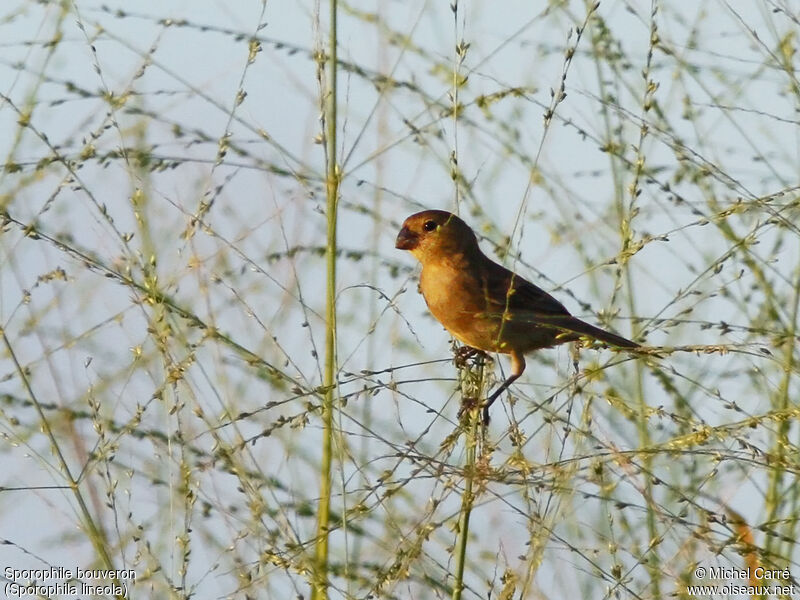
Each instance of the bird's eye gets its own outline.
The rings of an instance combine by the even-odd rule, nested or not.
[[[423,225],[423,229],[427,232],[431,232],[437,228],[437,223],[432,220],[428,220],[430,221],[426,221]]]

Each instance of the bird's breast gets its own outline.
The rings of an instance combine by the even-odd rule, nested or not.
[[[453,336],[463,343],[476,348],[488,351],[508,352],[510,349],[503,348],[499,315],[490,314],[484,291],[484,286],[480,278],[475,276],[476,269],[471,269],[466,266],[455,266],[445,263],[424,265],[421,276],[420,288],[431,313]]]

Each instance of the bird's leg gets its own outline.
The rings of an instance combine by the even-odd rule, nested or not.
[[[487,400],[483,407],[482,417],[484,425],[488,426],[490,420],[489,413],[489,408],[500,395],[515,381],[521,376],[525,369],[526,364],[523,353],[512,352],[510,355],[512,360],[511,373],[507,379],[497,388]]]

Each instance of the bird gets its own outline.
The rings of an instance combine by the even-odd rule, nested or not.
[[[395,247],[410,252],[422,265],[419,288],[431,313],[451,335],[464,345],[462,356],[491,352],[510,355],[511,373],[483,404],[483,423],[489,424],[489,407],[525,370],[525,353],[588,337],[619,349],[634,350],[641,347],[638,343],[585,322],[572,315],[562,303],[540,288],[486,256],[480,248],[477,237],[469,225],[456,215],[443,210],[424,210],[406,218],[396,238]]]

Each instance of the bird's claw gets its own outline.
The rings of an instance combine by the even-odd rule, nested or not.
[[[478,398],[472,397],[463,397],[457,415],[460,421],[464,416],[464,415],[480,407],[481,404]]]
[[[467,361],[471,358],[475,357],[484,358],[487,356],[485,352],[481,350],[468,346],[461,346],[455,350],[454,363],[457,368],[463,368],[467,366]]]
[[[488,426],[490,421],[489,410],[490,403],[486,402],[487,401],[481,402],[478,398],[472,397],[463,397],[460,407],[457,414],[459,421],[463,420],[465,415],[469,414],[472,410],[481,410],[482,419],[481,420],[484,427]]]

